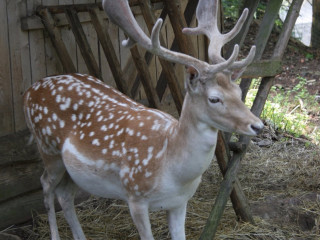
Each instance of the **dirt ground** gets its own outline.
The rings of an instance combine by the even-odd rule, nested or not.
[[[263,134],[258,138],[254,139],[244,160],[238,177],[251,206],[256,225],[239,222],[229,201],[215,239],[227,239],[246,240],[251,239],[262,240],[266,239],[271,240],[277,239],[286,240],[320,240],[320,151],[319,146],[307,145],[300,139],[288,137],[284,139],[270,127],[266,126]],[[126,205],[120,201],[113,201],[96,198],[91,199],[77,206],[78,215],[88,239],[116,239],[139,239]],[[295,41],[291,41],[286,51],[283,64],[283,72],[276,77],[275,83],[286,90],[291,89],[298,83],[297,75],[306,78],[309,92],[315,95],[320,95],[320,53],[302,46]],[[196,194],[189,203],[186,224],[187,239],[198,239],[211,209],[222,177],[214,160],[211,166],[205,174],[202,182]],[[35,215],[34,220],[23,226],[13,227],[4,232],[17,234],[23,239],[49,239],[49,228],[46,214]],[[167,227],[165,213],[151,213],[152,228],[156,239],[170,239]],[[62,239],[72,239],[70,232],[64,219],[62,213],[58,213],[58,222]],[[265,147],[258,144],[264,140],[269,140],[269,144]],[[320,115],[320,111],[313,113],[315,118],[319,119]],[[271,51],[274,43],[269,43],[267,51]]]

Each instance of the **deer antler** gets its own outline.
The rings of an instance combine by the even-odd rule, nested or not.
[[[235,45],[232,55],[226,60],[220,56],[219,61],[215,62],[215,64],[210,64],[185,54],[168,50],[160,45],[159,36],[162,24],[162,19],[158,19],[152,30],[151,39],[144,33],[136,21],[131,11],[128,0],[103,0],[103,7],[110,19],[112,21],[120,27],[129,37],[127,40],[123,41],[123,45],[129,47],[136,43],[140,45],[152,53],[169,61],[194,67],[200,74],[213,74],[220,71],[237,67],[246,66],[252,62],[255,51],[255,47],[252,48],[247,58],[239,62],[234,62],[238,56],[239,49],[238,45]],[[218,47],[215,47],[214,44],[210,44],[209,51],[209,56],[216,58],[216,51],[221,51],[222,46],[234,36],[237,34],[246,17],[248,10],[246,10],[233,31],[226,35],[222,35],[218,30],[215,18],[217,14],[217,5],[211,0],[200,0],[197,9],[197,16],[200,22],[199,27],[195,29],[185,28],[184,33],[204,33],[210,38],[211,42],[214,37],[218,35]],[[209,21],[214,21],[213,27],[209,27]],[[216,13],[210,13],[210,9],[214,9]]]
[[[189,34],[204,34],[209,38],[210,42],[209,46],[208,51],[209,58],[212,63],[218,63],[226,60],[221,56],[221,50],[223,46],[237,35],[241,29],[248,15],[249,10],[247,8],[243,11],[241,16],[234,27],[231,31],[225,34],[221,34],[218,27],[217,18],[218,20],[219,1],[207,0],[200,0],[196,12],[196,16],[198,20],[198,27],[194,28],[184,28],[182,33]],[[254,57],[255,53],[255,46],[252,46],[251,50],[246,59],[242,60],[243,61],[233,63],[229,68],[232,69],[237,68],[241,68],[251,63]]]

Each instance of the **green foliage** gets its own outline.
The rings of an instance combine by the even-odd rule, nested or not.
[[[262,118],[269,122],[275,129],[289,133],[297,137],[304,135],[309,137],[313,143],[318,144],[320,143],[320,131],[312,122],[312,118],[308,115],[320,106],[315,100],[315,96],[310,95],[306,88],[307,79],[298,76],[299,82],[292,90],[286,91],[282,89],[277,89],[276,87],[272,87],[270,94],[267,100],[263,111],[261,115]],[[246,103],[247,105],[251,106],[258,90],[257,88],[258,80],[255,79],[252,84],[247,96]]]
[[[235,19],[236,19],[240,16],[238,16],[239,10],[241,6],[242,1],[236,0],[222,0],[222,4],[223,10],[225,17]]]

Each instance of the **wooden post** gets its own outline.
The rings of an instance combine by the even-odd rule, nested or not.
[[[122,72],[121,67],[112,44],[112,42],[107,32],[100,15],[98,14],[100,10],[97,6],[93,6],[95,7],[89,7],[88,10],[90,14],[93,25],[97,33],[98,37],[99,40],[103,49],[109,65],[115,80],[118,89],[122,92],[128,96],[130,96],[130,93],[127,86],[126,80],[123,73]]]
[[[211,240],[213,239],[220,221],[229,197],[234,185],[238,170],[240,165],[240,161],[242,154],[240,153],[234,153],[234,154],[228,165],[228,168],[226,172],[223,180],[220,186],[220,189],[216,198],[216,200],[207,220],[206,225],[199,239],[202,240]]]
[[[65,14],[73,32],[78,45],[85,62],[90,74],[100,79],[101,79],[101,73],[99,69],[99,67],[95,59],[90,46],[84,32],[78,16],[76,11],[71,6],[70,8],[66,7],[65,10]]]
[[[45,27],[50,37],[50,38],[59,58],[66,73],[72,73],[76,72],[76,69],[69,54],[63,41],[60,32],[55,26],[55,24],[52,16],[50,12],[45,8],[41,8],[38,12]]]

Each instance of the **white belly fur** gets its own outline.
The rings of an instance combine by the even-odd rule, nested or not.
[[[124,200],[128,202],[129,196],[121,181],[119,173],[120,171],[120,167],[113,164],[106,164],[102,167],[98,162],[103,160],[93,161],[87,158],[80,153],[71,142],[67,139],[62,150],[63,154],[62,155],[65,166],[70,176],[77,185],[85,191],[91,194],[105,198],[118,199]],[[156,192],[150,192],[143,201],[149,205],[149,209],[153,211],[173,209],[179,207],[190,199],[195,192],[201,180],[201,176],[185,185],[175,184],[171,184],[168,181],[172,176],[164,176],[160,181],[162,182]]]

